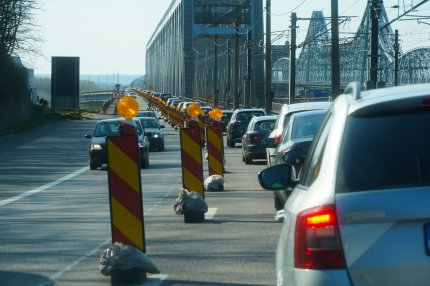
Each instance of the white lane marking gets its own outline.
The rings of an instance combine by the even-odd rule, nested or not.
[[[55,285],[55,282],[60,276],[69,271],[83,261],[88,258],[96,254],[100,248],[101,248],[111,242],[111,240],[107,240],[101,244],[96,248],[91,251],[86,255],[78,259],[68,266],[62,270],[58,272],[49,278],[51,280],[49,281],[48,281],[38,285],[38,286],[42,286]]]
[[[76,260],[68,266],[64,268],[49,278],[51,280],[44,283],[37,285],[42,286],[54,285],[57,279],[67,272],[70,271],[81,262],[97,253],[101,248],[105,247],[109,244],[111,244],[111,239],[105,241],[97,247],[89,252],[88,254]],[[168,191],[163,197],[160,201],[159,201],[152,207],[146,211],[143,212],[145,216],[157,207],[158,207],[163,200],[167,198],[169,194],[173,191],[182,179],[183,178],[178,178],[175,183]],[[168,275],[153,275],[149,277],[158,279],[154,281],[150,281],[150,284],[142,284],[145,286],[158,286],[162,284],[163,280],[167,279]],[[88,169],[88,167],[85,168]]]
[[[89,168],[90,167],[86,166],[72,173],[54,181],[37,188],[18,195],[8,199],[2,200],[0,202],[0,206],[4,206],[14,202],[33,195],[43,191],[73,178],[88,170]]]
[[[206,212],[205,215],[205,219],[210,220],[212,220],[214,217],[217,211],[217,208],[208,208],[207,214]]]

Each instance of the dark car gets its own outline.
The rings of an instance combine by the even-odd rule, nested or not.
[[[247,164],[251,164],[254,159],[266,159],[266,148],[263,144],[263,139],[267,138],[271,131],[273,130],[277,115],[270,115],[268,116],[263,116],[253,117],[250,122],[246,131],[242,137],[242,155],[243,161]]]
[[[89,162],[91,170],[95,170],[103,164],[107,164],[106,136],[120,136],[120,132],[119,132],[121,124],[123,124],[125,120],[122,118],[116,118],[114,119],[107,119],[98,121],[92,135],[90,134],[85,135],[86,138],[91,139],[88,150],[89,154]],[[133,121],[135,125],[136,129],[139,149],[139,158],[141,168],[146,168],[149,164],[149,142],[142,127],[139,120],[135,119]]]
[[[263,109],[236,109],[233,113],[229,122],[226,127],[227,139],[227,145],[232,148],[234,148],[236,143],[240,143],[243,135],[252,117],[257,116],[262,116],[267,114]]]
[[[233,113],[233,110],[221,110],[223,114],[221,119],[222,127],[223,132],[226,132],[226,128],[228,123],[230,120]]]
[[[157,115],[154,110],[139,110],[137,115],[135,116],[138,117],[152,117],[158,119]]]
[[[292,114],[285,128],[281,138],[281,142],[277,147],[275,153],[276,154],[272,164],[277,165],[286,163],[292,165],[292,176],[296,179],[298,179],[299,173],[314,137],[319,128],[324,117],[327,112],[328,108],[324,110],[316,110],[299,112]],[[279,190],[275,192],[275,207],[277,211],[282,210],[291,190]],[[269,138],[265,140],[265,146],[273,146],[274,138]]]
[[[150,148],[151,150],[155,149],[159,151],[164,151],[165,147],[164,140],[164,133],[162,129],[166,127],[165,126],[159,124],[158,120],[152,117],[137,117],[141,124],[144,129],[146,137],[149,139]]]
[[[167,101],[168,99],[173,97],[172,94],[168,93],[162,93],[160,96],[163,101]]]

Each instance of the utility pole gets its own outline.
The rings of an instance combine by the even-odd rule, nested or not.
[[[214,108],[217,107],[218,107],[218,91],[219,93],[218,86],[218,51],[217,34],[215,34],[214,43],[214,66],[213,77],[214,85],[213,83],[214,91],[214,97],[213,102]]]
[[[371,56],[370,54],[371,59],[370,64],[370,80],[368,83],[368,89],[375,89],[377,85],[378,77],[377,79],[378,65],[378,35],[379,29],[378,25],[380,8],[379,3],[380,0],[372,0],[370,11],[371,29],[371,39],[370,48]]]
[[[208,60],[208,51],[206,48],[205,53],[205,82],[204,95],[205,101],[207,101],[209,92],[208,82],[209,80]]]
[[[332,31],[331,46],[332,47],[331,54],[331,58],[332,64],[331,62],[332,72],[332,99],[336,98],[340,92],[340,70],[339,47],[339,35],[338,12],[338,0],[331,0],[331,27]]]
[[[297,49],[296,42],[296,26],[297,18],[296,13],[293,12],[291,15],[291,37],[290,44],[289,73],[289,102],[290,104],[295,102],[295,89],[296,69],[296,47]]]
[[[234,68],[233,83],[234,81],[233,88],[233,108],[238,110],[239,106],[239,21],[237,16],[234,22],[235,39],[234,56]]]
[[[397,86],[398,84],[398,69],[399,51],[398,33],[398,32],[397,28],[395,31],[395,35],[394,52],[395,52],[394,57],[394,85]]]
[[[247,95],[245,98],[245,105],[246,107],[250,107],[252,103],[252,98],[251,100],[252,92],[252,50],[251,39],[252,35],[251,31],[248,31],[247,44],[247,87],[248,85],[247,91]]]
[[[265,103],[265,109],[267,114],[271,114],[272,110],[272,78],[271,80],[272,72],[271,49],[271,0],[266,0],[266,58],[265,56],[266,61],[265,70],[266,76],[266,80]]]
[[[225,106],[223,107],[227,108],[229,107],[228,104],[230,102],[231,92],[231,81],[230,83],[231,75],[231,48],[230,41],[228,38],[227,43],[227,88],[226,93]]]

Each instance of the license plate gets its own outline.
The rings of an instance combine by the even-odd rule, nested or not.
[[[424,233],[425,243],[426,253],[429,257],[430,255],[430,223],[424,225]]]

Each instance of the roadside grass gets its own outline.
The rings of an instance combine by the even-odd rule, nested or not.
[[[24,120],[15,123],[8,126],[4,128],[0,128],[0,137],[2,136],[21,133],[53,122],[65,120],[79,120],[87,118],[89,114],[99,113],[85,110],[80,110],[80,112],[63,111],[59,111],[55,112],[48,110],[42,110],[36,109],[30,117]]]

